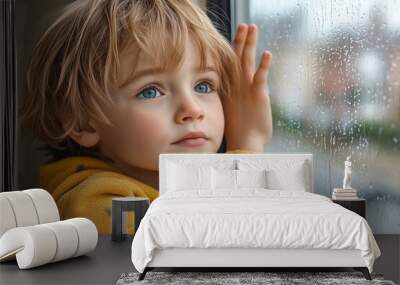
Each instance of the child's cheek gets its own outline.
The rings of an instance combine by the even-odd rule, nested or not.
[[[217,151],[222,142],[224,133],[224,129],[225,123],[223,109],[221,102],[217,96],[212,101],[208,101],[204,109],[205,111],[205,120],[204,124],[205,130],[212,140],[212,144],[210,145],[210,149],[207,150],[212,153]]]
[[[147,113],[142,111],[143,112],[131,112],[120,117],[118,124],[114,130],[115,137],[110,139],[114,141],[114,153],[119,159],[132,166],[148,169],[157,169],[158,165],[158,155],[169,143],[167,128],[165,120],[162,120],[163,116],[160,114]]]
[[[165,120],[163,122],[161,114],[148,113],[144,112],[140,112],[138,113],[129,115],[125,124],[126,125],[125,129],[129,136],[131,141],[133,140],[143,145],[151,146],[155,144],[163,143],[163,141],[167,139],[167,132]]]
[[[216,130],[221,137],[221,139],[224,133],[225,122],[223,109],[222,104],[220,100],[218,100],[218,103],[214,105],[213,118],[213,120],[215,127]]]

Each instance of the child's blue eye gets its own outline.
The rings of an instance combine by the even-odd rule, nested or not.
[[[158,97],[158,96],[162,94],[160,92],[157,88],[153,87],[149,87],[141,91],[137,96],[137,97],[146,99],[150,99]]]
[[[212,87],[210,83],[206,82],[202,82],[198,84],[195,87],[195,91],[201,93],[210,93],[212,91]]]
[[[152,99],[161,96],[161,93],[157,87],[152,86],[142,90],[141,92],[136,95],[136,97],[143,99]],[[213,87],[211,83],[205,81],[200,83],[195,86],[195,91],[199,93],[209,93],[213,91]]]

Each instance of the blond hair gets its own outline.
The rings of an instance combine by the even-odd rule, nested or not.
[[[236,56],[229,43],[216,29],[202,9],[190,1],[178,0],[80,0],[68,5],[56,22],[44,33],[34,50],[27,77],[27,92],[22,109],[22,124],[31,128],[38,137],[52,146],[57,146],[67,139],[70,132],[74,127],[84,127],[89,117],[113,125],[102,111],[101,104],[113,104],[110,94],[119,84],[118,80],[120,69],[120,54],[135,47],[137,51],[148,53],[166,69],[176,67],[182,60],[185,48],[185,39],[190,36],[199,47],[201,58],[201,68],[205,68],[207,51],[212,56],[222,79],[219,92],[221,96],[228,96],[234,86],[240,68]]]

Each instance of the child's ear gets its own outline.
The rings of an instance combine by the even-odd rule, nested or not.
[[[80,128],[79,126],[76,126],[69,134],[70,137],[76,142],[81,145],[85,147],[92,147],[96,145],[99,142],[100,138],[99,134],[96,129],[89,124],[88,126],[84,128]]]

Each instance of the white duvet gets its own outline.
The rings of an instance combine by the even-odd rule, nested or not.
[[[142,272],[148,263],[152,260],[154,249],[177,248],[274,248],[331,249],[359,249],[367,267],[371,273],[374,260],[380,256],[380,252],[369,226],[364,218],[334,203],[326,197],[319,195],[305,192],[258,189],[239,190],[241,191],[226,192],[210,193],[194,191],[186,191],[167,193],[153,201],[141,223],[133,240],[132,247],[132,261],[137,271]]]

